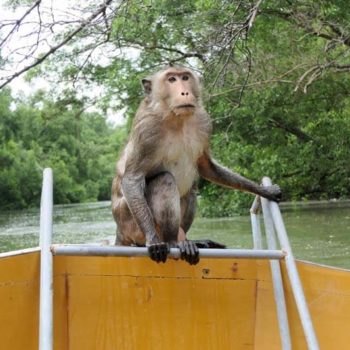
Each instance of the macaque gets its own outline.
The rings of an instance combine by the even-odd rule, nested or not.
[[[201,88],[199,78],[192,70],[178,66],[164,69],[141,81],[146,95],[140,105],[134,119],[130,137],[117,164],[116,173],[112,187],[112,210],[117,226],[116,244],[127,246],[132,245],[148,247],[150,258],[157,262],[165,262],[171,247],[179,247],[182,258],[190,264],[196,264],[199,260],[198,247],[220,247],[220,244],[210,241],[192,241],[185,237],[193,221],[196,208],[196,181],[198,176],[225,187],[250,192],[274,201],[280,201],[281,191],[278,185],[263,187],[220,165],[211,157],[209,141],[212,129],[211,120],[204,108],[201,99]]]

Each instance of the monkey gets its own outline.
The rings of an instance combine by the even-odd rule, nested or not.
[[[211,118],[205,110],[202,102],[200,78],[193,70],[182,66],[169,66],[142,80],[145,97],[141,102],[134,118],[129,138],[117,164],[112,186],[112,212],[117,225],[116,245],[132,245],[148,247],[148,252],[151,259],[157,262],[165,262],[171,247],[179,247],[181,258],[192,265],[199,263],[199,254],[198,247],[219,247],[210,240],[198,242],[187,239],[186,235],[194,219],[196,208],[196,180],[200,177],[225,187],[250,192],[278,202],[281,198],[281,188],[277,185],[265,187],[255,183],[219,164],[211,157],[210,136],[212,132]]]

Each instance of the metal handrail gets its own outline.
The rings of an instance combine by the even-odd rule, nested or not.
[[[281,345],[283,350],[291,350],[292,347],[291,342],[289,326],[284,291],[282,279],[281,268],[279,262],[275,260],[270,260],[270,265],[273,283],[274,291],[274,295],[277,312],[277,316],[279,325]],[[266,198],[261,198],[261,203],[264,221],[265,230],[267,245],[268,249],[277,249],[277,245],[275,231],[274,227],[273,222],[269,208],[269,202]]]
[[[251,217],[254,245],[254,249],[199,249],[200,257],[223,258],[270,259],[276,304],[283,350],[290,350],[291,346],[288,322],[286,311],[280,265],[275,259],[285,259],[288,276],[290,280],[309,350],[318,350],[319,347],[311,319],[290,245],[278,204],[256,196],[251,211]],[[39,350],[53,350],[53,280],[52,276],[53,270],[53,255],[110,256],[148,256],[148,249],[137,247],[101,246],[91,245],[52,245],[53,207],[53,180],[52,169],[46,168],[43,174],[43,185],[41,201],[40,222],[40,243],[41,251],[40,284],[40,309]],[[263,244],[260,226],[259,212],[262,206],[263,211],[268,249],[262,249]],[[171,247],[169,256],[176,259],[180,257],[179,249]],[[270,186],[272,181],[268,178],[263,178],[263,186]],[[281,250],[276,249],[277,245],[275,231],[277,232],[277,236]]]
[[[289,241],[287,233],[278,204],[275,202],[267,201],[267,208],[271,215],[273,222],[281,248],[286,253],[285,260],[287,272],[301,321],[308,348],[311,350],[318,350],[319,346],[308,307],[303,290],[300,278],[297,269],[296,264]],[[271,186],[272,184],[271,179],[267,177],[263,177],[263,186]]]
[[[145,247],[132,247],[110,246],[102,246],[78,244],[62,245],[56,244],[51,246],[52,255],[86,256],[108,256],[131,257],[149,256],[148,249]],[[261,259],[284,259],[284,253],[280,250],[262,250],[240,249],[199,249],[199,256],[202,258],[216,258]],[[171,248],[168,257],[176,259],[180,258],[180,250],[177,248]]]
[[[261,232],[260,222],[260,218],[259,213],[261,208],[261,204],[260,197],[256,196],[251,207],[250,212],[252,230],[253,240],[253,245],[254,249],[263,249],[263,242]]]
[[[40,246],[41,250],[40,255],[40,304],[39,327],[39,350],[53,350],[53,282],[52,271],[53,267],[52,260],[52,254],[50,250],[52,238],[53,226],[53,178],[52,169],[46,168],[43,173],[43,182],[41,199],[40,220]]]

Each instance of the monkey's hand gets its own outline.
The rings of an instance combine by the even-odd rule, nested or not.
[[[149,254],[150,258],[158,263],[161,262],[165,263],[167,259],[167,256],[170,251],[170,247],[168,243],[162,242],[158,243],[147,244]]]
[[[199,251],[194,241],[187,240],[183,240],[178,242],[177,245],[180,250],[180,255],[181,259],[187,261],[190,265],[194,265],[198,263],[200,259],[199,258]]]
[[[263,187],[264,189],[262,196],[270,200],[274,201],[278,203],[281,201],[282,197],[282,192],[279,186],[275,184],[276,185],[274,185]]]

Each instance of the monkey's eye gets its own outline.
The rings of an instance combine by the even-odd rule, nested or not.
[[[189,80],[189,76],[188,75],[184,75],[182,78],[182,80],[186,81]]]
[[[172,76],[168,78],[168,81],[172,83],[176,81],[176,78],[173,76]]]

